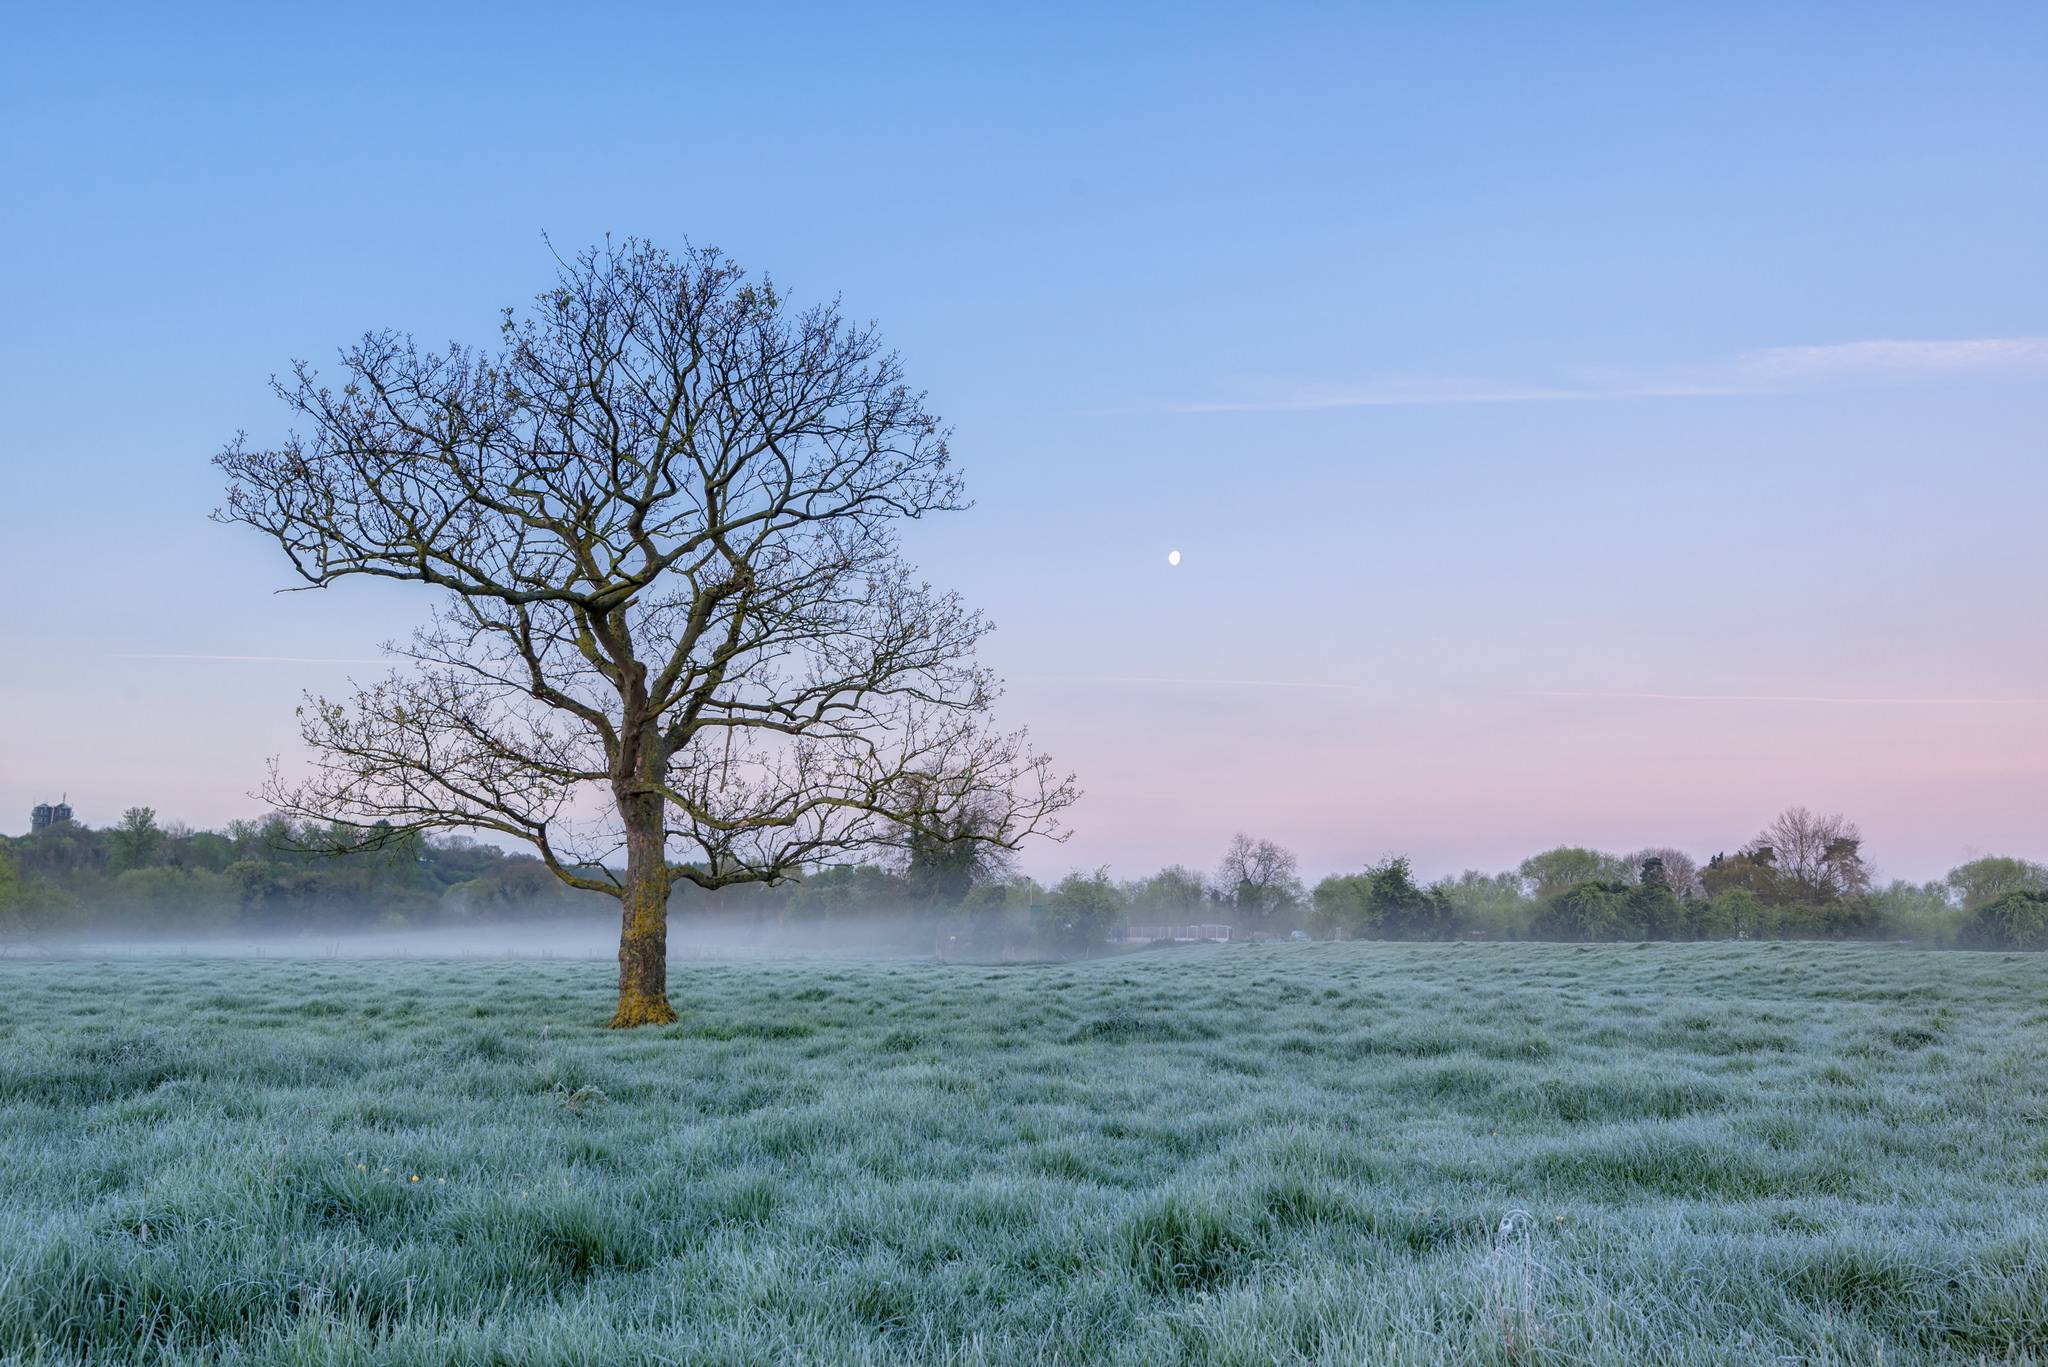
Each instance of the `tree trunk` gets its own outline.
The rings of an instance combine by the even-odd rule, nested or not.
[[[619,957],[619,1003],[609,1027],[616,1029],[674,1022],[677,1018],[666,996],[666,910],[671,881],[666,859],[663,798],[637,795],[620,801],[627,835],[627,866]]]

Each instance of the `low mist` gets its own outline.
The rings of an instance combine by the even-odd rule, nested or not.
[[[86,959],[179,957],[212,958],[563,960],[613,961],[618,954],[619,924],[615,915],[542,922],[504,922],[415,928],[337,927],[150,934],[130,927],[10,936],[0,933],[0,958]],[[883,958],[988,962],[1052,957],[1042,953],[967,953],[953,936],[934,927],[931,917],[907,911],[898,915],[838,923],[752,923],[723,917],[698,919],[672,915],[667,935],[671,961],[732,961]]]

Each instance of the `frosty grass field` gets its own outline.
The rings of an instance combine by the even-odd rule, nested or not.
[[[516,961],[0,961],[0,1363],[1276,1362],[2004,1362],[2048,1357],[2048,958],[1811,944],[1210,946],[1053,966],[990,968],[879,961],[679,964],[675,1028],[607,1034],[612,986],[605,964]]]

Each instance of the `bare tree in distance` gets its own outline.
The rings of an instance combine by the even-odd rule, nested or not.
[[[1682,899],[1691,900],[1704,896],[1704,891],[1698,862],[1689,854],[1674,847],[1646,847],[1627,856],[1627,863],[1638,871],[1651,859],[1660,860],[1665,882],[1674,894]]]
[[[307,587],[360,578],[406,581],[439,591],[432,621],[395,653],[411,663],[342,702],[310,697],[299,712],[311,773],[296,781],[275,767],[265,796],[284,812],[336,824],[365,845],[436,827],[493,832],[529,843],[564,884],[617,898],[622,908],[616,1028],[668,1022],[666,912],[671,887],[778,882],[812,865],[900,846],[912,833],[944,830],[1009,850],[1033,835],[1055,836],[1077,789],[1018,733],[990,724],[999,683],[973,659],[987,621],[919,579],[898,552],[898,520],[967,507],[942,426],[869,325],[848,324],[833,304],[797,311],[715,250],[688,248],[679,257],[633,239],[564,260],[528,318],[505,309],[497,347],[427,351],[397,332],[373,332],[341,353],[338,388],[301,362],[273,387],[305,428],[269,449],[238,436],[215,460],[230,480],[221,518],[273,537]]]
[[[1217,897],[1261,926],[1277,915],[1299,906],[1304,895],[1295,855],[1271,840],[1255,839],[1241,832],[1234,836],[1219,866],[1214,885]]]
[[[1802,805],[1783,810],[1744,848],[1744,855],[1768,864],[1776,881],[1793,900],[1818,905],[1869,890],[1872,875],[1861,857],[1861,834],[1856,824],[1840,814],[1817,814]]]

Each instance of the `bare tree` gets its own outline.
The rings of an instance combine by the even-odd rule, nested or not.
[[[898,553],[897,520],[966,506],[942,427],[869,326],[849,325],[832,305],[797,311],[712,249],[668,253],[634,239],[564,260],[528,319],[505,310],[499,346],[429,352],[394,332],[372,333],[342,352],[339,389],[302,362],[273,387],[306,428],[269,450],[237,437],[216,460],[230,481],[222,518],[272,536],[308,587],[359,577],[413,582],[439,591],[433,619],[396,653],[411,663],[343,702],[309,697],[299,716],[314,762],[303,780],[274,769],[267,795],[284,812],[338,824],[366,844],[433,827],[487,831],[529,842],[560,881],[622,902],[617,1028],[674,1020],[666,989],[666,904],[676,880],[706,888],[780,881],[811,864],[898,845],[908,832],[957,828],[1003,849],[1051,833],[1077,791],[1025,737],[989,725],[997,681],[973,660],[986,620],[918,579]]]
[[[1627,862],[1639,875],[1643,866],[1653,859],[1659,861],[1665,883],[1676,896],[1686,900],[1693,900],[1704,895],[1699,866],[1696,860],[1687,853],[1674,847],[1647,847],[1625,857]]]
[[[1232,839],[1216,875],[1215,890],[1219,898],[1237,909],[1256,924],[1263,924],[1299,906],[1304,896],[1295,855],[1273,842],[1238,833]]]
[[[1816,906],[1868,890],[1872,877],[1860,854],[1861,837],[1857,824],[1838,814],[1819,815],[1800,805],[1784,809],[1743,851],[1747,857],[1769,865],[1776,882],[1788,899]]]

